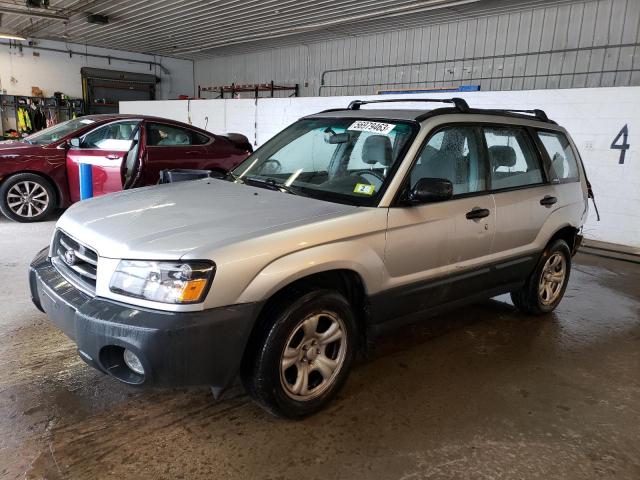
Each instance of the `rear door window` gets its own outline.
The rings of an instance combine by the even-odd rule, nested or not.
[[[550,174],[552,182],[568,182],[579,180],[578,169],[576,159],[570,144],[566,136],[559,132],[552,132],[538,131],[537,134],[544,147],[550,159]]]
[[[515,188],[543,183],[543,173],[539,159],[533,148],[524,129],[516,127],[485,127],[483,129],[488,151],[489,164],[492,190]]]
[[[192,132],[190,130],[158,123],[149,123],[147,126],[147,146],[184,146],[193,145]]]

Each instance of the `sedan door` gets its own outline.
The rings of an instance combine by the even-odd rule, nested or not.
[[[381,308],[395,310],[386,312],[387,316],[401,316],[466,296],[483,289],[484,275],[489,269],[476,267],[485,264],[490,253],[495,226],[495,207],[493,198],[486,188],[486,163],[477,127],[458,125],[445,127],[431,135],[411,171],[408,186],[413,187],[420,178],[439,178],[451,181],[453,185],[453,198],[447,201],[411,206],[398,206],[389,209],[387,242],[385,261],[389,275],[389,288],[393,293],[395,302],[382,301]]]
[[[67,150],[67,176],[69,187],[70,197],[73,203],[80,200],[80,187],[79,168],[80,164],[91,164],[93,196],[97,196],[123,190],[123,168],[129,153],[132,149],[140,121],[127,119],[114,122],[98,127],[79,138],[75,146],[73,145]]]
[[[146,122],[145,133],[145,146],[142,163],[143,167],[142,178],[143,185],[151,185],[158,182],[160,171],[167,169],[210,169],[212,154],[207,146],[212,142],[212,138],[190,129],[158,122]]]

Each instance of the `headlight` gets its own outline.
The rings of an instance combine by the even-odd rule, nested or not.
[[[111,279],[110,290],[115,293],[157,302],[179,304],[196,303],[202,301],[206,294],[215,272],[215,265],[211,262],[196,261],[181,262],[121,260]]]

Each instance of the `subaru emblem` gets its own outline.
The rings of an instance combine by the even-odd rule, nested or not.
[[[65,263],[66,263],[70,266],[74,266],[77,260],[77,259],[75,251],[71,249],[69,249],[64,253],[64,257]]]

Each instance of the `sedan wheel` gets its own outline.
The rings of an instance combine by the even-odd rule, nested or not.
[[[42,214],[48,208],[50,201],[49,195],[44,187],[40,184],[33,181],[22,181],[12,186],[7,193],[7,205],[12,212],[21,217],[32,218]]]
[[[35,222],[43,220],[50,215],[56,206],[56,192],[48,180],[36,174],[26,173],[20,173],[7,178],[0,186],[0,211],[7,217],[12,220],[20,222]]]

